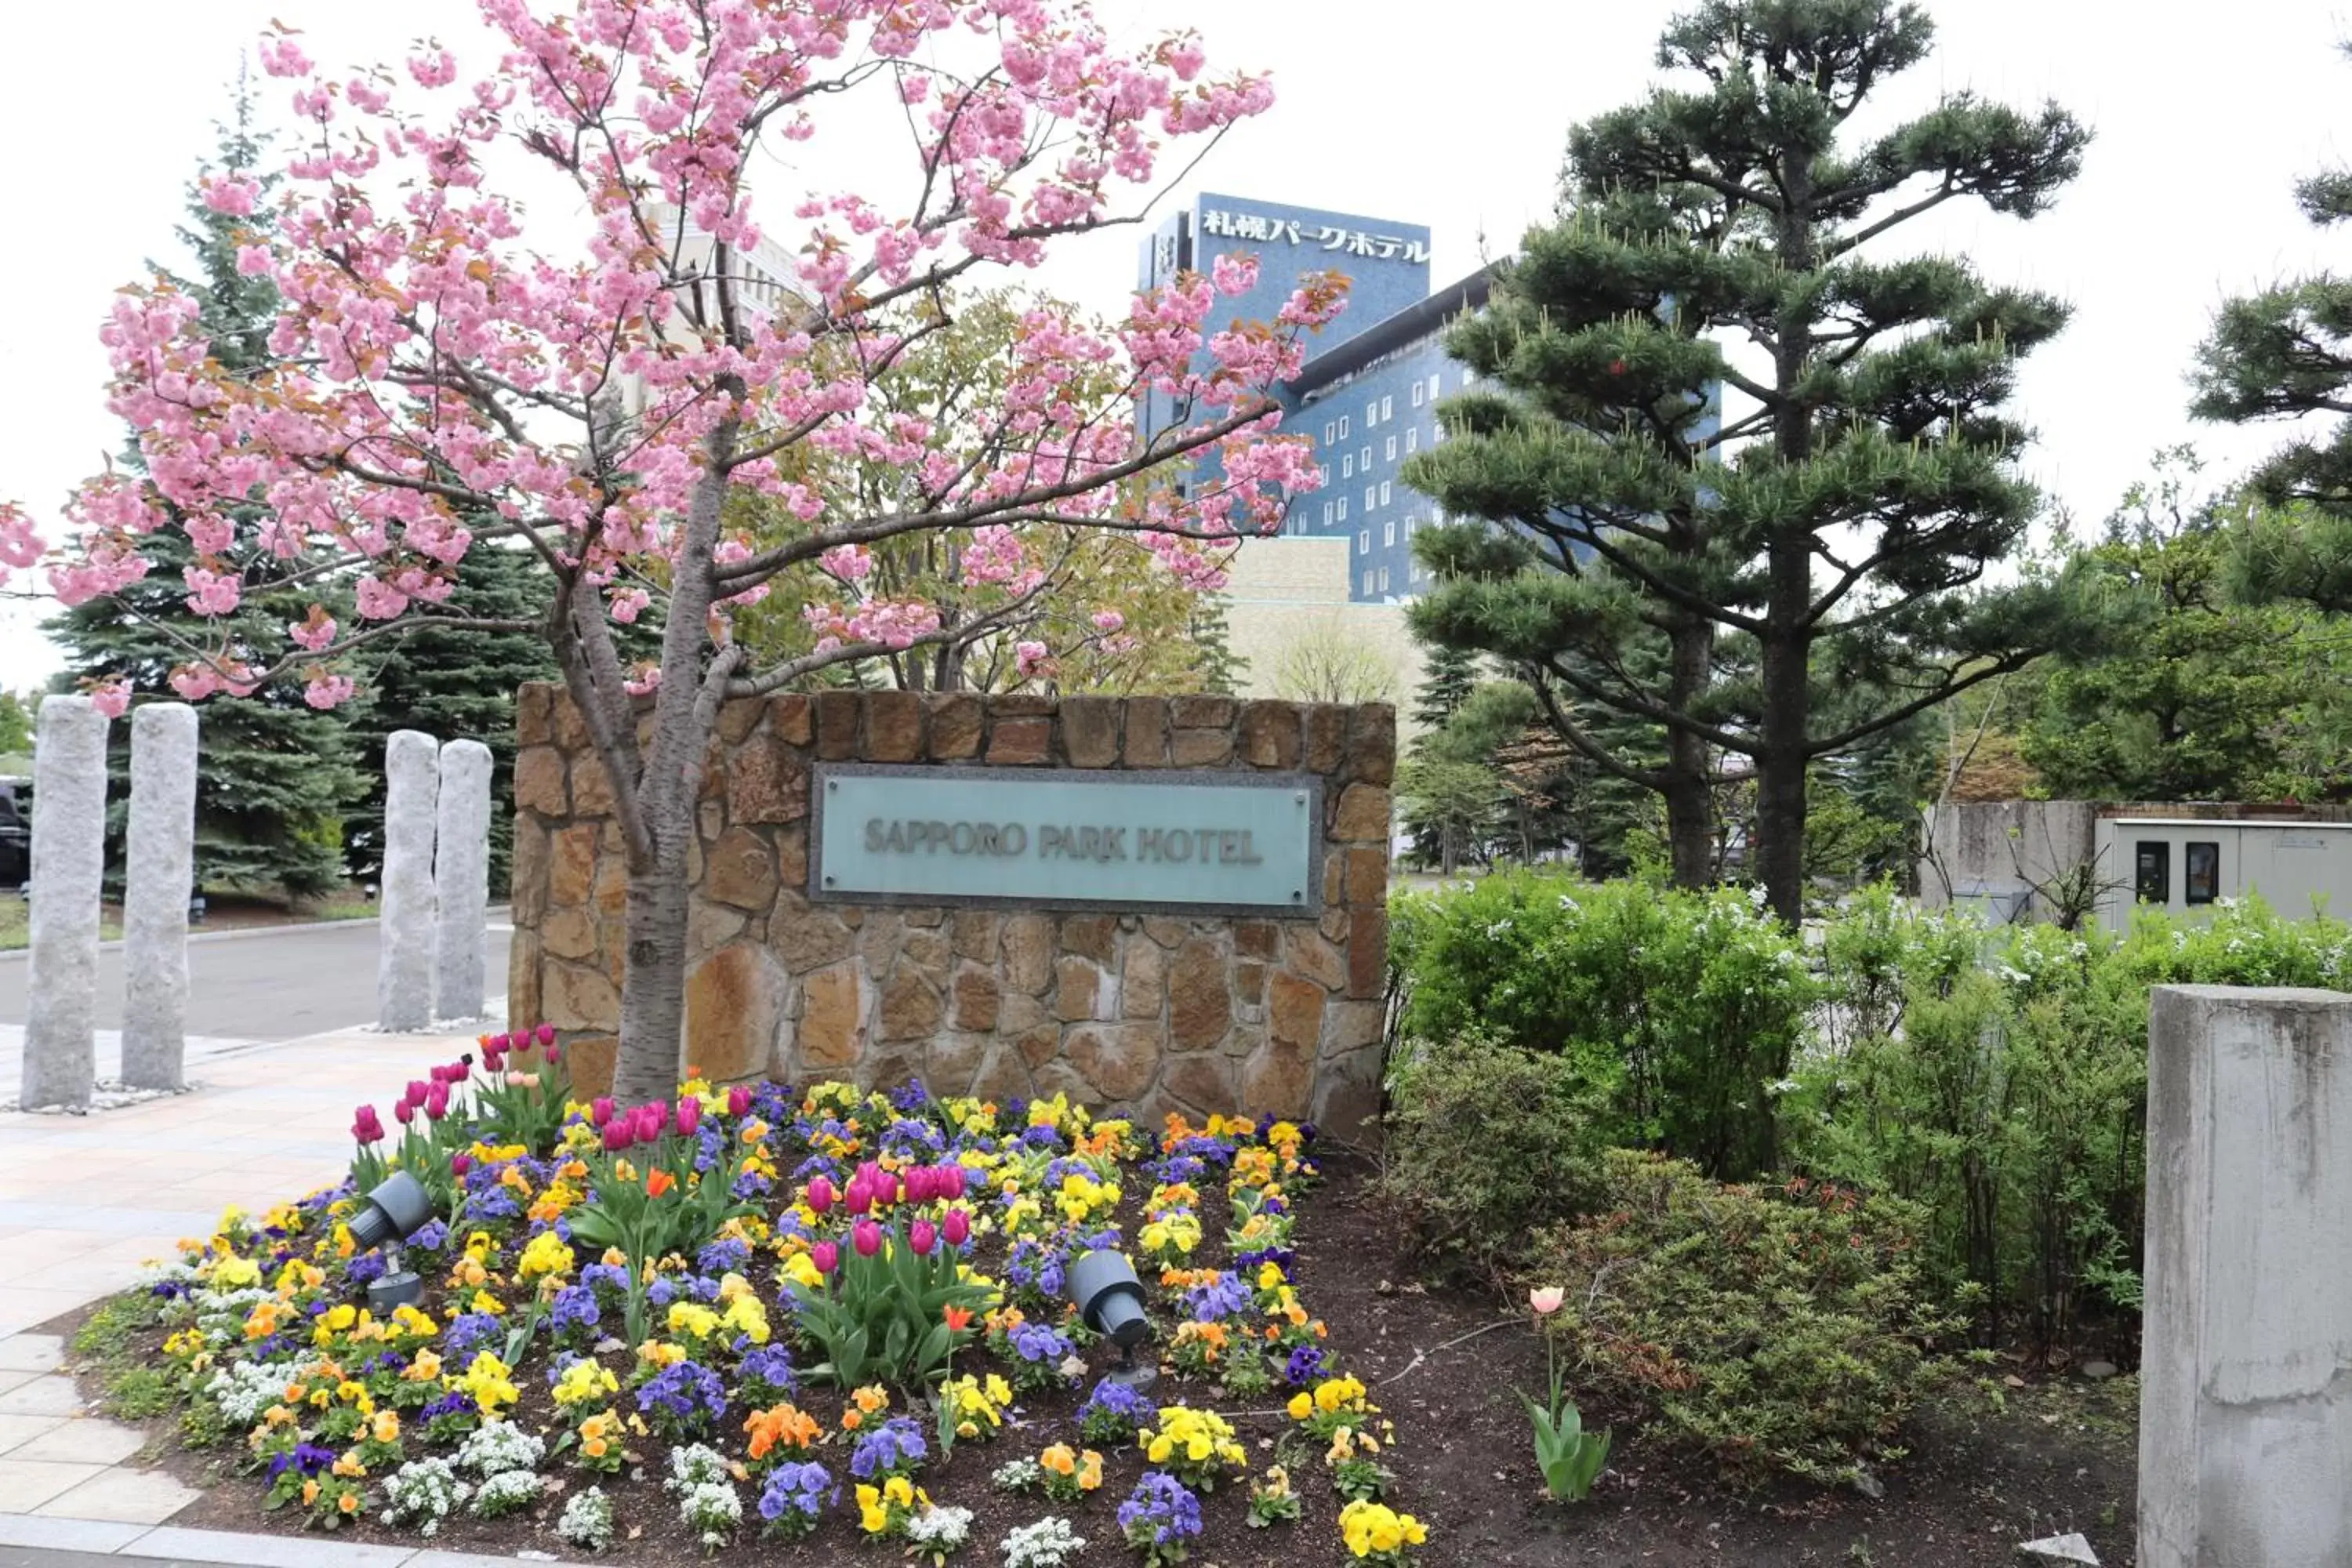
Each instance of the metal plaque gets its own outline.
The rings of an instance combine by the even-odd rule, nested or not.
[[[858,763],[816,764],[809,895],[813,900],[1250,915],[1320,913],[1322,869],[1322,781],[1318,775],[1197,770],[1128,772],[1002,767],[910,767]]]

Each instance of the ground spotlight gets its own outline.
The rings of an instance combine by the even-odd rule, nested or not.
[[[1066,1290],[1087,1327],[1110,1341],[1121,1352],[1121,1364],[1108,1374],[1112,1379],[1139,1390],[1150,1385],[1156,1374],[1150,1364],[1136,1363],[1134,1350],[1150,1337],[1150,1328],[1144,1312],[1145,1294],[1137,1275],[1125,1256],[1107,1248],[1084,1254],[1067,1268]]]
[[[402,1267],[397,1246],[433,1217],[431,1201],[424,1187],[406,1171],[395,1171],[364,1196],[348,1226],[355,1245],[362,1249],[383,1249],[386,1271],[366,1286],[368,1309],[380,1319],[402,1305],[415,1305],[422,1297],[421,1279]]]

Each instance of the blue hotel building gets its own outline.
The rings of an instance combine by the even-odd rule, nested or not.
[[[1433,293],[1429,285],[1429,230],[1422,226],[1204,193],[1160,228],[1142,247],[1139,288],[1160,287],[1182,269],[1207,271],[1222,253],[1255,254],[1261,261],[1258,285],[1229,305],[1232,320],[1270,320],[1290,295],[1301,272],[1335,268],[1351,279],[1347,310],[1307,340],[1307,357],[1300,376],[1281,389],[1286,430],[1311,437],[1323,471],[1324,488],[1295,502],[1286,533],[1350,539],[1349,595],[1355,603],[1392,602],[1417,595],[1428,586],[1411,554],[1411,539],[1440,515],[1433,500],[1405,486],[1397,475],[1403,460],[1442,438],[1433,405],[1470,384],[1469,373],[1444,352],[1444,331],[1457,315],[1484,306],[1490,279],[1486,268]],[[1146,439],[1177,421],[1165,395],[1153,394],[1139,413]]]

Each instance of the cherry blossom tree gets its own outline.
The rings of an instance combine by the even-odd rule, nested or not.
[[[303,146],[268,202],[248,171],[213,179],[206,200],[252,226],[238,260],[283,298],[265,371],[228,374],[195,328],[196,303],[164,282],[123,290],[102,333],[114,372],[109,405],[137,429],[146,473],[99,475],[65,509],[72,534],[47,568],[51,591],[71,605],[136,582],[158,529],[182,529],[196,549],[184,584],[198,614],[228,617],[251,572],[347,584],[358,626],[313,608],[278,647],[191,640],[176,687],[192,697],[293,678],[321,709],[353,695],[344,655],[418,625],[544,634],[612,782],[629,872],[618,1093],[651,1098],[671,1086],[681,1034],[690,816],[719,705],[787,687],[827,665],[973,634],[919,599],[887,596],[862,563],[877,545],[926,533],[958,535],[962,574],[1024,605],[1031,524],[1127,531],[1180,576],[1213,572],[1220,540],[1272,529],[1317,471],[1301,439],[1278,435],[1270,387],[1298,369],[1301,336],[1340,309],[1343,279],[1310,275],[1272,322],[1214,321],[1217,304],[1255,282],[1246,260],[1143,296],[1107,331],[1048,306],[1024,314],[1001,404],[985,420],[930,421],[878,395],[926,331],[907,308],[980,268],[1033,268],[1057,239],[1139,216],[1179,147],[1204,148],[1272,100],[1263,77],[1212,74],[1190,34],[1123,53],[1075,0],[480,0],[495,63],[472,76],[437,42],[418,46],[402,68],[329,74],[281,26],[260,47],[266,71],[290,83]],[[908,132],[904,185],[892,201],[850,190],[793,191],[776,216],[755,205],[751,169],[803,171],[823,119],[877,98]],[[446,606],[457,562],[480,548],[529,548],[550,566],[549,601],[529,622],[473,619]],[[761,666],[731,635],[734,614],[810,562],[838,594],[800,607],[818,636],[807,653]],[[887,461],[919,478],[881,510],[838,509],[793,476],[810,451]],[[550,223],[492,176],[515,148],[576,190],[579,212]],[[1132,398],[1157,387],[1189,404],[1193,421],[1146,447],[1131,424]],[[725,526],[729,498],[749,492],[798,521],[798,531],[752,542]],[[0,572],[26,569],[42,552],[26,512],[0,507]],[[612,629],[660,604],[660,658],[625,665]],[[1197,465],[1194,485],[1132,482],[1177,462]],[[259,502],[263,525],[233,535],[225,512]]]

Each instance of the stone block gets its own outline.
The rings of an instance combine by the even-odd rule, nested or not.
[[[511,776],[517,808],[553,817],[568,816],[571,809],[563,755],[551,746],[527,746],[518,753]]]
[[[617,1031],[620,1022],[620,996],[616,986],[602,968],[551,960],[542,966],[541,1021],[554,1025],[560,1030]]]
[[[956,911],[951,923],[950,941],[956,956],[992,967],[996,963],[1002,925],[1002,917],[991,912],[967,910]]]
[[[1127,700],[1121,754],[1125,767],[1131,769],[1158,769],[1169,766],[1169,700],[1158,698],[1131,698]]]
[[[979,1069],[990,1053],[992,1042],[986,1035],[950,1033],[930,1039],[925,1058],[923,1082],[931,1094],[943,1098],[968,1094]]]
[[[1328,838],[1341,843],[1386,845],[1390,840],[1391,803],[1390,792],[1386,788],[1363,783],[1347,784],[1332,805]]]
[[[869,762],[908,763],[919,761],[923,753],[923,713],[921,695],[911,691],[887,690],[866,693],[866,737],[864,756]]]
[[[452,1020],[481,1016],[486,994],[485,949],[488,931],[493,756],[486,743],[460,738],[440,747],[434,872],[436,922],[434,951],[434,1010],[436,1018]]]
[[[951,1022],[954,1028],[986,1033],[997,1028],[1002,995],[1001,986],[993,973],[981,968],[966,968],[959,972],[953,981]]]
[[[550,913],[541,926],[541,939],[544,952],[551,956],[571,961],[585,961],[595,955],[599,948],[599,939],[595,919],[585,909],[567,907]]]
[[[1057,712],[1058,699],[1041,694],[1017,692],[991,698],[986,701],[991,719],[1052,717]]]
[[[1060,713],[1064,753],[1071,766],[1090,769],[1110,768],[1118,763],[1119,730],[1118,699],[1096,696],[1075,696],[1062,700]]]
[[[860,722],[864,704],[861,693],[850,690],[824,690],[815,695],[815,746],[818,758],[828,761],[852,760],[857,754]]]
[[[969,1092],[983,1100],[1001,1104],[1013,1099],[1029,1097],[1034,1092],[1027,1063],[1017,1047],[1000,1043],[992,1049],[975,1074]]]
[[[563,1058],[572,1079],[573,1098],[586,1100],[608,1094],[612,1089],[617,1061],[619,1040],[614,1034],[574,1036],[563,1041]]]
[[[722,703],[715,725],[715,734],[724,744],[730,746],[740,744],[757,728],[766,712],[765,701],[756,699],[734,699]]]
[[[1387,982],[1387,910],[1384,905],[1374,904],[1353,910],[1348,948],[1347,994],[1353,998],[1374,998],[1385,995]]]
[[[620,917],[625,907],[628,874],[625,859],[617,853],[605,852],[600,856],[594,882],[591,890],[591,901],[601,913],[608,917]]]
[[[1171,1049],[1192,1052],[1213,1047],[1224,1036],[1232,1023],[1232,997],[1225,963],[1215,942],[1197,937],[1181,947],[1169,972],[1169,1037]]]
[[[1272,1043],[1305,1051],[1310,1062],[1319,1046],[1327,992],[1322,985],[1285,970],[1274,973],[1269,984],[1269,1026]]]
[[[1284,963],[1289,971],[1332,991],[1343,990],[1347,980],[1347,960],[1339,948],[1310,928],[1295,927],[1290,930],[1285,946]]]
[[[417,731],[396,731],[386,739],[382,886],[379,920],[378,1025],[386,1032],[426,1029],[432,1021],[436,910],[433,880],[433,858],[438,789],[439,746],[433,737]],[[48,788],[45,778],[37,787],[36,810]]]
[[[1278,957],[1282,926],[1265,921],[1239,921],[1234,924],[1234,949],[1238,955],[1271,962]]]
[[[943,984],[947,979],[950,952],[948,938],[941,928],[941,910],[908,910],[903,916],[908,928],[902,941],[900,951],[901,962],[919,971],[936,984]]]
[[[1357,845],[1347,849],[1343,855],[1344,875],[1341,897],[1350,906],[1384,906],[1387,891],[1388,858],[1384,848]]]
[[[542,1020],[541,939],[536,931],[519,927],[510,939],[508,963],[508,1018],[514,1026],[532,1026]]]
[[[1238,705],[1234,698],[1219,695],[1192,694],[1175,697],[1170,702],[1171,725],[1180,730],[1231,729],[1234,722]]]
[[[510,918],[519,929],[533,926],[542,915],[548,900],[549,853],[549,832],[535,818],[519,814],[513,825],[510,856]]]
[[[1171,765],[1179,768],[1221,767],[1230,763],[1234,755],[1234,736],[1229,729],[1209,730],[1177,729],[1172,735],[1171,744]]]
[[[1338,773],[1347,755],[1348,708],[1335,704],[1315,703],[1304,708],[1306,734],[1305,764],[1307,771],[1326,775]]]
[[[573,816],[583,817],[601,817],[614,815],[615,797],[607,769],[600,758],[591,752],[574,756],[570,772],[570,786]]]
[[[1148,1025],[1118,1025],[1084,1028],[1073,1031],[1064,1051],[1064,1058],[1081,1075],[1091,1092],[1089,1099],[1096,1103],[1131,1101],[1150,1087],[1159,1071],[1160,1054],[1157,1031]]]
[[[1317,1078],[1312,1096],[1311,1115],[1318,1126],[1343,1136],[1354,1135],[1377,1118],[1381,1108],[1381,1054],[1378,1048],[1368,1048],[1323,1065]]]
[[[1332,1002],[1327,1010],[1320,1056],[1328,1060],[1383,1042],[1386,1010],[1380,1000],[1348,1000]]]
[[[190,888],[193,884],[194,831],[199,726],[195,710],[185,703],[149,702],[132,710],[124,910],[124,1014],[121,1045],[123,1082],[134,1088],[176,1089],[184,1087],[184,1026],[189,981],[186,948]],[[480,940],[474,946],[478,1011]],[[487,834],[487,778],[484,774],[484,830]]]
[[[932,760],[941,762],[966,761],[978,757],[984,729],[983,707],[980,696],[965,693],[934,695],[926,699],[929,720],[929,753]]]
[[[2352,1563],[2352,1299],[2343,1282],[2352,1272],[2352,995],[2315,990],[2159,986],[2151,993],[2147,1143],[2147,1250],[2139,1432],[2137,1561],[2146,1568],[2223,1568]]]
[[[779,907],[769,921],[768,943],[790,973],[798,974],[841,962],[849,956],[857,943],[855,935],[833,909],[803,905],[789,908]]]
[[[554,689],[544,682],[525,682],[518,689],[516,713],[517,744],[526,748],[546,744],[553,738],[549,704]]]
[[[1233,992],[1236,1003],[1249,1006],[1263,1005],[1267,969],[1263,962],[1253,960],[1237,960],[1234,966]]]
[[[689,900],[687,951],[688,964],[697,963],[744,933],[750,924],[742,912],[698,896]]]
[[[1055,962],[1055,1016],[1066,1022],[1087,1021],[1097,1016],[1100,975],[1094,963],[1084,957],[1065,954]]]
[[[992,765],[1038,765],[1050,762],[1052,720],[1045,718],[996,719],[991,726],[986,761]]]
[[[1063,918],[1060,927],[1060,945],[1064,952],[1083,956],[1101,964],[1108,965],[1115,961],[1118,926],[1117,917],[1108,915],[1073,915]]]
[[[1315,1077],[1315,1061],[1311,1048],[1304,1051],[1273,1039],[1255,1052],[1242,1066],[1238,1090],[1242,1112],[1254,1118],[1303,1119],[1310,1113]]]
[[[1384,787],[1393,780],[1396,745],[1395,712],[1392,706],[1383,703],[1360,705],[1349,710],[1348,746],[1348,771],[1352,779]]]
[[[1242,755],[1255,767],[1281,770],[1296,769],[1303,752],[1303,726],[1300,707],[1291,702],[1253,700],[1243,707],[1240,725]]]
[[[1027,1067],[1034,1070],[1057,1056],[1061,1050],[1062,1030],[1057,1025],[1045,1024],[1023,1031],[1013,1042]]]
[[[754,736],[737,750],[726,771],[728,817],[736,824],[782,824],[800,821],[809,814],[808,772],[800,753],[772,732]]]
[[[1222,1057],[1213,1055],[1194,1055],[1169,1060],[1159,1085],[1161,1093],[1172,1099],[1199,1120],[1211,1115],[1231,1115],[1241,1110],[1233,1062]]]
[[[1166,1000],[1166,955],[1162,949],[1150,941],[1131,941],[1125,945],[1120,983],[1121,1016],[1129,1019],[1151,1019],[1159,1016]]]
[[[739,826],[727,831],[708,852],[701,889],[709,898],[750,911],[763,911],[773,903],[779,887],[774,858],[765,838]]]
[[[550,706],[553,742],[567,753],[577,753],[590,745],[590,734],[584,716],[567,690],[560,687],[552,689]]]
[[[780,888],[793,894],[805,894],[809,879],[808,837],[805,824],[797,824],[779,828],[773,836]]]
[[[766,710],[769,732],[777,739],[793,747],[807,747],[814,739],[814,719],[811,700],[806,693],[788,692],[772,695],[767,699]]]
[[[685,1059],[703,1076],[719,1082],[757,1078],[768,1070],[787,980],[772,956],[759,947],[739,942],[722,948],[691,972],[687,982]]]
[[[884,1041],[927,1040],[938,1030],[944,1017],[944,1002],[940,991],[929,978],[910,966],[903,966],[891,975],[883,989],[879,1011],[877,1038]]]
[[[1187,932],[1187,927],[1182,921],[1164,917],[1148,916],[1140,921],[1140,930],[1152,942],[1164,949],[1172,949],[1181,943]]]
[[[803,1003],[795,1037],[798,1072],[804,1073],[832,1073],[852,1067],[861,1056],[866,1040],[865,1010],[865,981],[856,964],[842,963],[809,974],[803,983]]]

